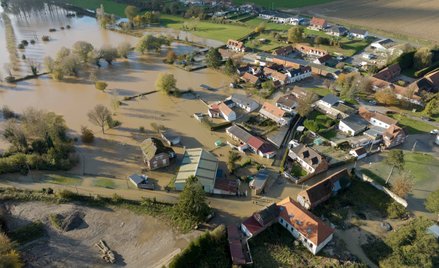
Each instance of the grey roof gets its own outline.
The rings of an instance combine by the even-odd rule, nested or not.
[[[371,126],[364,134],[369,136],[372,137],[376,138],[381,137],[386,130],[387,129],[375,126]]]
[[[240,105],[246,106],[250,107],[255,106],[259,107],[259,104],[255,101],[254,100],[243,95],[235,94],[234,93],[231,97],[231,100],[236,103]]]
[[[368,126],[368,122],[364,119],[361,117],[357,115],[349,115],[349,116],[341,120],[341,122],[342,122],[348,126],[353,130],[356,132],[364,129]]]
[[[218,167],[218,161],[214,155],[206,151],[201,148],[196,148],[194,149],[187,149],[184,154],[182,162],[176,178],[176,182],[186,181],[189,176],[195,176],[200,179],[207,180],[215,181]]]
[[[350,32],[356,34],[360,35],[364,35],[368,32],[366,30],[358,29],[350,29]]]
[[[146,138],[141,144],[141,149],[145,160],[149,161],[150,160],[156,155],[160,154],[161,153],[166,153],[173,152],[173,150],[163,145],[162,141],[156,138]]]
[[[236,125],[232,125],[232,126],[226,129],[226,131],[240,140],[244,142],[246,142],[253,136],[245,130],[240,127]]]
[[[276,131],[270,133],[267,137],[268,140],[272,143],[278,148],[280,148],[288,132],[289,127],[287,126],[282,126]]]
[[[291,94],[287,94],[287,95],[282,96],[278,99],[276,103],[279,104],[283,105],[290,108],[297,104],[297,99],[295,95]]]
[[[129,176],[129,179],[133,181],[136,185],[140,184],[144,182],[144,178],[141,176],[137,174],[133,174]]]
[[[341,100],[338,97],[332,94],[329,94],[325,96],[320,100],[323,102],[325,102],[331,105],[331,106],[339,102]]]

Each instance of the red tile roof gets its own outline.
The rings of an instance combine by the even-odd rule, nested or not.
[[[311,241],[316,245],[320,244],[327,239],[330,235],[334,233],[334,229],[333,229],[328,226],[321,220],[308,211],[295,201],[289,197],[277,203],[277,205],[281,207],[280,216],[281,217],[303,235]]]
[[[244,48],[244,43],[236,40],[229,39],[227,43],[228,46],[236,47],[236,48],[240,49]]]
[[[256,84],[259,80],[259,78],[258,77],[251,74],[247,72],[241,77],[245,82],[253,83],[251,84]]]
[[[252,216],[248,218],[242,223],[252,235],[254,235],[264,230],[265,228],[265,226],[261,226],[259,222],[253,217],[253,214]]]
[[[326,26],[326,20],[322,18],[313,17],[310,22],[311,25],[314,25],[322,27]]]
[[[268,102],[265,102],[262,107],[262,109],[269,113],[278,118],[280,118],[284,117],[286,112],[283,110]]]
[[[256,151],[257,151],[263,146],[265,142],[259,138],[254,136],[253,136],[248,139],[247,144],[251,147]]]

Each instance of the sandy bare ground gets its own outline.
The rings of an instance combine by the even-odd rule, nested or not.
[[[26,245],[22,249],[25,261],[32,267],[106,267],[106,263],[100,259],[98,251],[94,244],[102,238],[115,253],[117,260],[116,267],[161,267],[183,248],[187,246],[190,240],[196,236],[199,232],[194,232],[184,235],[179,235],[173,232],[171,228],[158,219],[148,216],[138,215],[126,210],[102,210],[69,204],[56,205],[38,202],[18,203],[5,203],[6,210],[10,213],[7,220],[9,229],[13,230],[32,221],[40,220],[44,223],[47,235]],[[65,233],[51,227],[48,218],[51,213],[68,213],[79,211],[85,214],[84,223],[78,228]]]
[[[361,26],[397,34],[439,42],[439,1],[435,0],[376,0],[372,1],[368,0],[341,0],[326,4],[304,8],[299,11],[320,16],[339,19],[340,22]]]

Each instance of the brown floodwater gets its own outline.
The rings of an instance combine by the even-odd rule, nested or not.
[[[140,137],[154,134],[150,123],[157,123],[172,129],[182,136],[183,146],[192,148],[203,147],[210,150],[215,148],[214,143],[219,138],[225,139],[224,133],[211,132],[190,116],[197,112],[206,112],[206,106],[199,100],[184,96],[180,98],[168,97],[161,93],[152,94],[136,100],[125,102],[116,112],[115,118],[123,123],[120,128],[108,131],[104,136],[100,133],[99,128],[89,123],[87,113],[99,103],[111,108],[112,99],[155,90],[155,82],[160,73],[172,73],[177,80],[177,87],[182,90],[191,88],[203,99],[210,102],[220,100],[233,93],[244,93],[228,88],[230,78],[215,70],[205,69],[193,72],[188,72],[171,65],[164,64],[162,60],[166,54],[166,47],[160,53],[144,55],[132,52],[127,60],[119,60],[109,66],[104,63],[100,69],[92,66],[88,69],[96,69],[98,79],[108,83],[108,89],[104,92],[96,90],[93,84],[88,81],[86,72],[82,72],[79,78],[71,78],[64,81],[54,81],[48,76],[20,82],[15,85],[0,84],[0,107],[4,105],[19,113],[30,107],[52,111],[63,116],[73,135],[77,136],[82,126],[87,126],[96,132],[97,140],[93,146],[78,145],[78,150],[85,166],[75,168],[79,173],[104,174],[112,174],[123,178],[133,172],[139,172],[141,161],[138,138],[132,138],[139,133],[139,128],[144,127],[147,133]],[[35,45],[29,45],[25,50],[26,55],[40,61],[47,55],[54,56],[61,47],[71,47],[76,41],[83,40],[88,41],[98,48],[104,44],[116,45],[125,40],[134,45],[138,38],[99,28],[95,19],[88,17],[67,19],[64,11],[58,11],[53,15],[45,14],[54,20],[38,16],[35,22],[31,22],[29,17],[25,18],[10,14],[18,40],[29,39],[34,35],[41,36],[48,33],[48,28],[70,25],[71,29],[50,33],[52,40],[46,43],[38,41]],[[177,53],[186,53],[198,48],[173,42],[172,47]],[[2,46],[0,59],[4,62],[10,57]],[[212,92],[200,88],[201,83],[217,89]],[[4,141],[0,143],[0,149],[5,149],[7,145]],[[177,153],[181,156],[184,148],[176,148]],[[4,122],[0,119],[0,130]]]

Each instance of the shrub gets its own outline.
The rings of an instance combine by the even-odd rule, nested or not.
[[[18,46],[18,49],[24,49],[25,47],[21,42]]]
[[[72,26],[68,25],[67,24],[66,29],[70,29],[71,27]]]
[[[94,133],[88,128],[84,126],[82,127],[81,128],[81,139],[83,143],[92,143],[94,140]]]
[[[140,128],[139,126],[139,131],[140,133],[144,133],[145,131],[145,129],[142,125]]]
[[[312,120],[305,120],[303,124],[307,129],[313,132],[317,132],[319,131],[319,127],[318,123]]]
[[[121,125],[121,122],[117,120],[115,120],[111,117],[108,117],[107,120],[107,124],[109,128],[113,128]]]
[[[14,83],[15,81],[15,77],[13,76],[8,76],[3,79],[8,83]]]
[[[401,205],[395,202],[393,202],[387,206],[387,216],[391,219],[397,219],[402,218],[405,214],[406,216],[406,209]]]
[[[45,35],[43,36],[42,37],[42,41],[47,41],[45,42],[50,41],[50,37],[46,35]]]
[[[36,42],[36,41],[32,39],[33,40],[30,40],[31,45],[32,44],[35,44]]]
[[[62,216],[58,214],[50,214],[49,217],[50,222],[52,226],[53,226],[57,229],[61,230],[63,229],[62,226]]]
[[[55,28],[51,28],[50,27],[49,32],[56,32],[56,29]]]
[[[3,106],[2,110],[3,118],[6,119],[16,118],[16,114],[7,106],[5,106],[7,105]]]
[[[95,84],[95,88],[102,91],[106,89],[108,85],[106,82],[100,81],[96,81]]]

